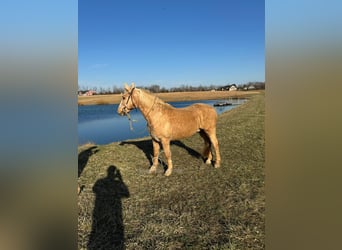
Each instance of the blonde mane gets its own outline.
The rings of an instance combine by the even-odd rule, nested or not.
[[[144,94],[152,97],[155,98],[155,104],[159,104],[164,105],[164,104],[171,107],[173,106],[171,105],[168,103],[167,103],[161,99],[157,96],[152,93],[148,90],[142,89],[139,90],[142,91]]]

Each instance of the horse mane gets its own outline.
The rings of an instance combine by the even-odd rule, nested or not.
[[[172,107],[172,105],[171,105],[168,103],[167,103],[154,94],[153,95],[150,91],[143,89],[139,89],[145,94],[151,96],[155,98],[154,102],[155,104],[159,104],[168,106]]]

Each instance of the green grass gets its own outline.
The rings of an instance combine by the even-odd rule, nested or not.
[[[152,152],[152,144],[150,138],[100,146],[90,144],[79,147],[79,184],[84,186],[78,200],[79,215],[78,224],[78,249],[94,249],[131,249],[265,249],[265,217],[264,164],[265,158],[264,117],[265,113],[264,102],[264,93],[254,96],[245,104],[219,116],[217,134],[219,140],[222,160],[221,168],[217,169],[204,164],[198,153],[202,151],[203,143],[201,137],[197,135],[181,141],[173,143],[171,147],[174,170],[170,177],[163,177],[163,166],[159,167],[156,175],[148,175]],[[107,176],[107,170],[111,166],[119,171],[110,180]],[[165,162],[163,154],[159,158]],[[118,173],[123,177],[121,181]]]

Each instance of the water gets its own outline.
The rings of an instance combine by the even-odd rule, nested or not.
[[[118,104],[111,105],[96,105],[78,106],[78,141],[79,145],[90,142],[101,145],[123,140],[141,138],[149,135],[146,125],[146,121],[139,110],[133,110],[130,112],[132,120],[134,120],[133,125],[133,131],[130,130],[129,122],[127,117],[118,115],[117,112]],[[215,103],[220,102],[217,100],[204,100],[202,101],[170,102],[170,104],[175,107],[185,107],[195,103],[204,103],[212,106]],[[215,107],[218,114],[231,109],[246,101],[239,98],[238,102],[235,100],[231,101],[236,105],[219,107]]]

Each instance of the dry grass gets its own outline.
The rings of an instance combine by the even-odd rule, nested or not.
[[[262,91],[256,92],[258,91],[217,91],[213,92],[209,91],[199,91],[195,92],[179,92],[165,93],[161,93],[155,94],[163,100],[167,102],[178,101],[204,100],[215,99],[222,99],[232,97],[232,98],[237,97],[244,97],[254,95]],[[78,96],[78,105],[91,105],[95,104],[99,105],[104,104],[118,104],[121,100],[121,94],[114,94],[110,95],[106,95],[84,96]]]
[[[265,144],[264,135],[264,94],[254,96],[245,104],[219,116],[217,132],[221,150],[222,166],[218,169],[205,165],[199,155],[204,144],[198,135],[172,144],[171,149],[173,155],[174,171],[170,177],[163,177],[163,170],[161,166],[156,175],[148,175],[152,151],[152,144],[149,138],[99,146],[93,145],[86,145],[79,147],[79,165],[81,169],[79,183],[85,186],[78,199],[79,216],[78,225],[78,243],[79,249],[132,249],[265,249],[265,235],[264,148]],[[108,178],[107,169],[116,169],[117,173]],[[161,161],[165,163],[165,158],[161,156]]]

